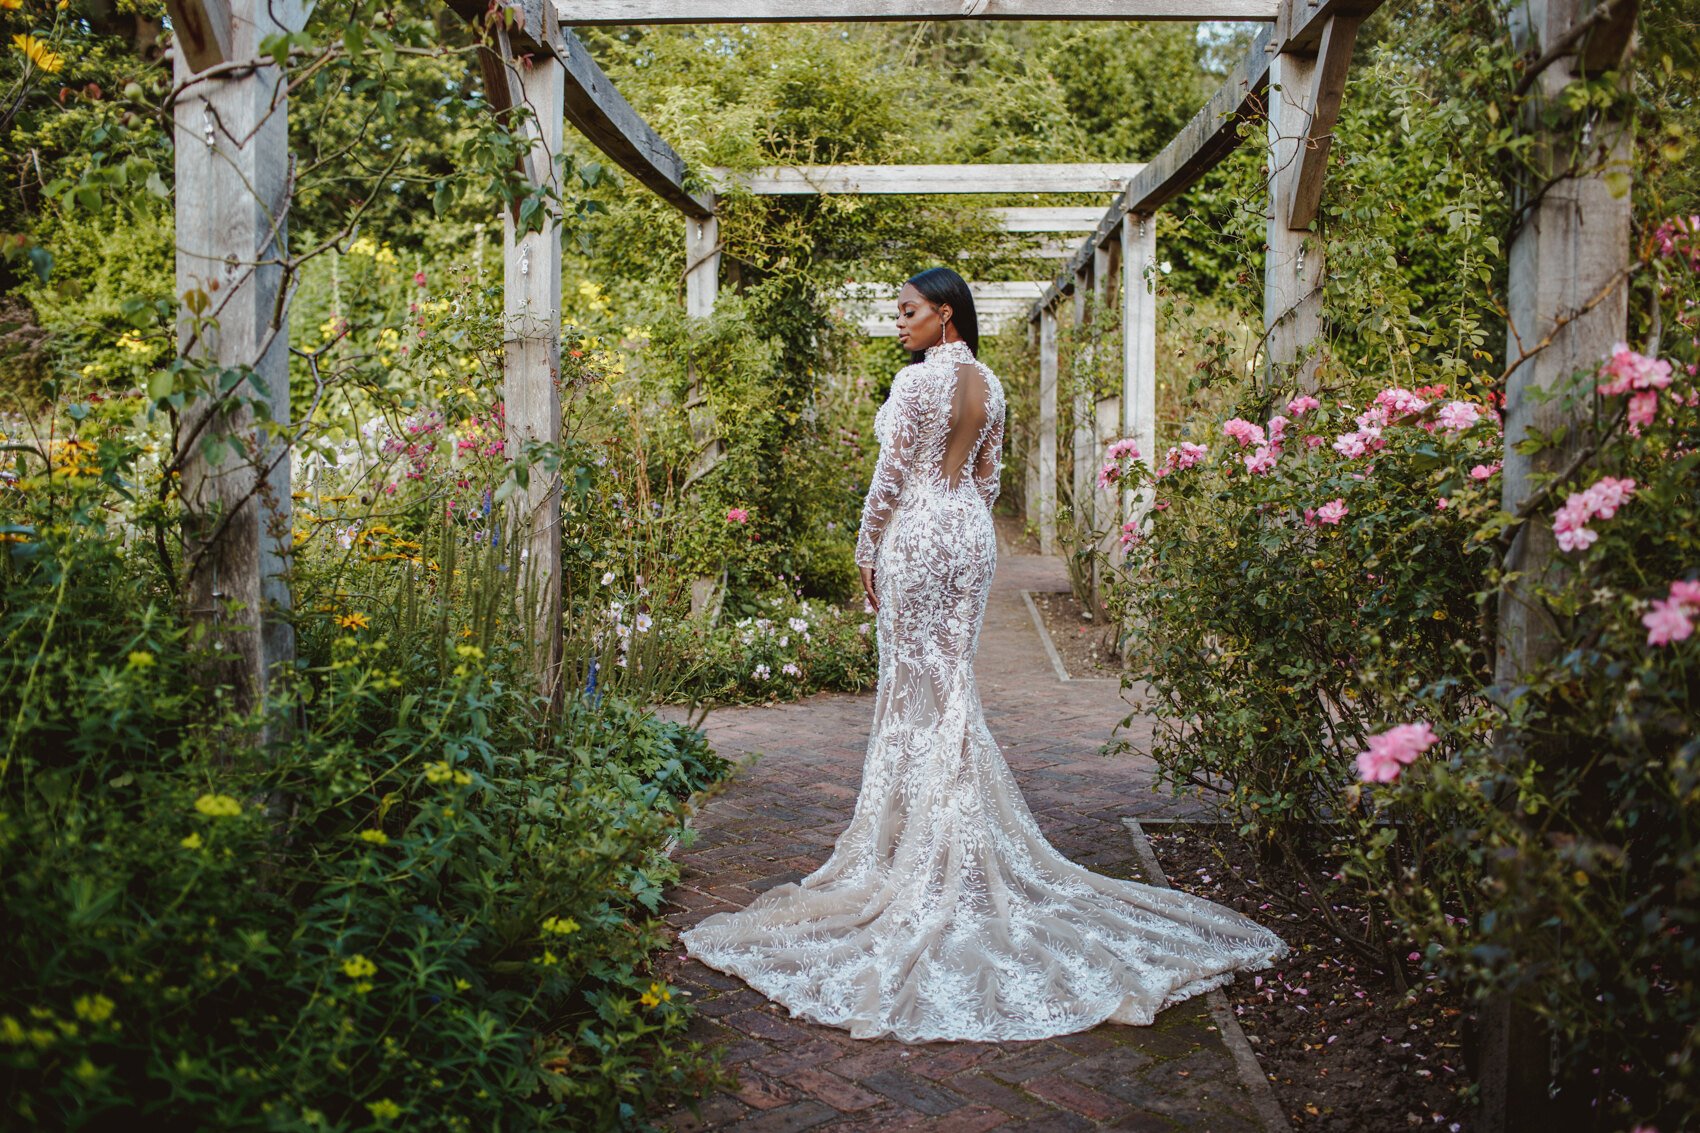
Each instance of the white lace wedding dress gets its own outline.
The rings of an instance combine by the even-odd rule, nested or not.
[[[1105,1021],[1147,1025],[1163,1007],[1230,981],[1235,971],[1266,967],[1286,949],[1276,934],[1228,908],[1186,894],[1095,874],[1067,860],[1043,837],[985,723],[971,669],[997,554],[990,508],[997,494],[1006,402],[997,378],[959,342],[938,345],[899,373],[875,421],[881,451],[864,510],[856,558],[877,568],[879,680],[863,778],[853,817],[827,862],[801,882],[769,889],[745,909],[711,916],[681,936],[690,956],[741,978],[800,1017],[847,1029],[857,1037],[891,1036],[904,1041],[1034,1039],[1083,1030]]]

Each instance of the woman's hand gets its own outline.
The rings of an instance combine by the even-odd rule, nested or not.
[[[877,612],[879,608],[879,602],[875,588],[875,573],[873,568],[864,566],[860,570],[862,583],[867,603]]]

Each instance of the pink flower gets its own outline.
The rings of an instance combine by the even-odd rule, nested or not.
[[[1253,454],[1243,457],[1245,466],[1250,473],[1259,475],[1266,474],[1273,470],[1277,462],[1277,457],[1269,447],[1258,447]]]
[[[1439,741],[1428,722],[1397,725],[1383,733],[1369,737],[1367,749],[1357,756],[1357,767],[1361,779],[1371,782],[1390,782],[1398,777],[1404,766],[1414,762],[1420,754]]]
[[[1671,384],[1671,366],[1669,362],[1648,357],[1630,349],[1626,343],[1614,344],[1612,355],[1600,368],[1598,376],[1609,379],[1598,384],[1597,389],[1601,395],[1614,396],[1636,391],[1664,388]]]
[[[1437,499],[1436,506],[1437,510],[1446,510],[1449,506],[1449,499],[1445,497],[1441,497]]]
[[[1325,443],[1325,439],[1319,435],[1312,434],[1305,437],[1305,442],[1308,447],[1313,449],[1320,447]]]
[[[1265,444],[1264,430],[1254,424],[1241,418],[1236,417],[1225,422],[1222,430],[1225,435],[1236,440],[1242,448]]]
[[[1627,419],[1629,424],[1634,430],[1652,425],[1655,420],[1659,394],[1654,390],[1642,390],[1632,394],[1628,402]]]
[[[1204,458],[1207,453],[1207,446],[1188,442],[1184,442],[1177,447],[1171,447],[1167,452],[1164,463],[1156,472],[1158,479],[1172,472],[1191,468]]]
[[[1426,408],[1428,403],[1414,393],[1397,387],[1390,387],[1377,394],[1373,404],[1384,411],[1388,420],[1395,420],[1401,417],[1422,412]]]
[[[1318,522],[1322,524],[1338,525],[1348,512],[1348,508],[1343,498],[1338,498],[1324,505],[1316,511],[1315,516]]]
[[[1110,444],[1107,451],[1107,459],[1114,461],[1118,461],[1126,457],[1139,460],[1141,454],[1136,441],[1130,438],[1123,438]]]
[[[1320,401],[1314,397],[1307,395],[1302,395],[1289,402],[1286,408],[1288,414],[1295,418],[1301,417],[1310,410],[1320,408]]]
[[[749,514],[747,509],[735,507],[728,510],[726,517],[727,522],[734,523],[743,524],[747,522]]]
[[[1121,545],[1125,550],[1143,541],[1143,535],[1138,526],[1137,521],[1129,520],[1122,525],[1120,537]]]
[[[1271,448],[1278,450],[1283,442],[1286,428],[1290,422],[1285,416],[1275,415],[1268,422],[1268,443]]]
[[[1502,470],[1502,463],[1497,461],[1490,464],[1478,464],[1471,469],[1469,473],[1470,477],[1478,481],[1486,481]]]
[[[1670,598],[1700,610],[1700,581],[1688,580],[1675,580],[1670,583]]]
[[[1116,461],[1112,460],[1101,467],[1097,475],[1097,484],[1100,489],[1108,489],[1121,478],[1121,470],[1119,465]]]
[[[427,277],[425,271],[421,270],[414,273],[413,280],[416,286],[423,287],[427,286]]]
[[[1355,459],[1366,455],[1370,450],[1367,438],[1360,432],[1353,432],[1338,435],[1332,446],[1334,450],[1349,458]]]
[[[1642,623],[1648,630],[1647,644],[1653,647],[1687,639],[1694,630],[1689,609],[1681,602],[1675,599],[1655,599],[1652,603],[1652,609],[1642,617]]]
[[[1586,525],[1594,518],[1612,518],[1619,507],[1634,493],[1636,485],[1634,480],[1605,477],[1581,492],[1573,493],[1554,515],[1553,530],[1560,548],[1567,552],[1585,549],[1596,541],[1599,535]]]
[[[1444,405],[1438,413],[1438,423],[1441,429],[1453,432],[1460,432],[1471,428],[1480,418],[1481,414],[1477,407],[1470,402],[1455,400]]]

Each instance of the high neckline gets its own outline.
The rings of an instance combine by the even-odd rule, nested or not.
[[[924,350],[924,358],[929,361],[940,359],[963,361],[974,361],[975,357],[965,341],[959,339],[954,341],[942,341]]]

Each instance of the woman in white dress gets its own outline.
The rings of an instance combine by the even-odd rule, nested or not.
[[[826,863],[802,881],[768,890],[743,910],[710,916],[681,936],[690,956],[742,979],[799,1016],[871,1039],[999,1041],[1036,1039],[1083,1030],[1106,1021],[1145,1025],[1168,1005],[1226,983],[1239,971],[1266,967],[1286,949],[1276,934],[1232,910],[1188,894],[1098,875],[1064,858],[1042,835],[984,721],[972,667],[997,555],[991,509],[998,492],[1006,404],[999,380],[976,356],[978,334],[971,293],[956,272],[936,267],[911,278],[899,294],[898,336],[916,361],[899,372],[874,422],[881,452],[865,502],[856,555],[877,621],[879,677],[863,779],[853,816]]]

